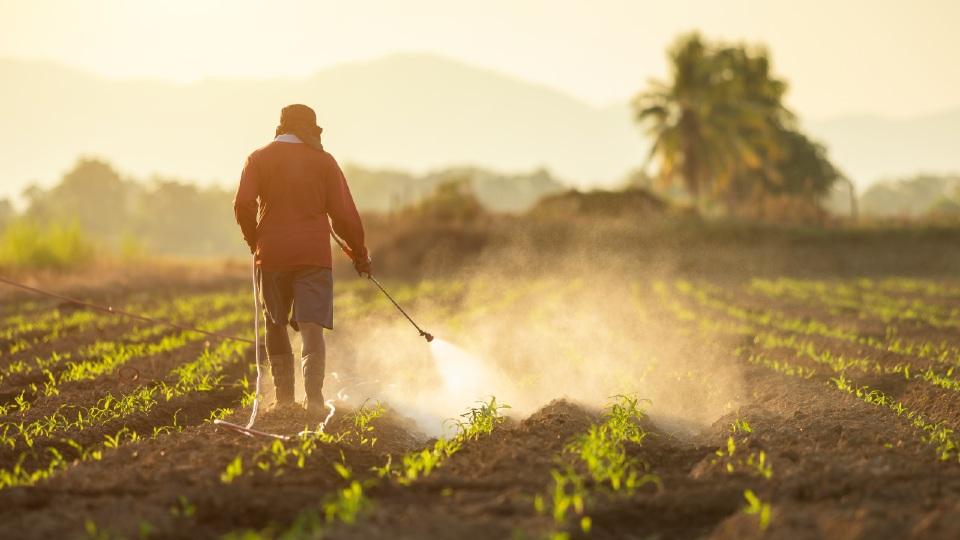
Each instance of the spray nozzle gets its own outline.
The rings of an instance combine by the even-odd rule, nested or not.
[[[435,337],[431,334],[427,332],[420,330],[420,335],[425,338],[425,340],[429,343],[433,341]]]

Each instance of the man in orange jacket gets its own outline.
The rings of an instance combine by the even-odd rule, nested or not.
[[[320,415],[324,412],[323,384],[325,368],[325,348],[323,328],[333,329],[333,304],[330,223],[337,235],[345,241],[358,273],[370,275],[371,265],[365,244],[363,226],[345,178],[334,157],[323,149],[314,111],[305,105],[295,104],[283,108],[274,140],[250,154],[245,163],[234,202],[236,219],[256,261],[261,304],[264,308],[267,352],[275,385],[278,406],[294,403],[294,359],[286,327],[288,323],[302,335],[301,363],[306,396],[305,407],[311,414]]]

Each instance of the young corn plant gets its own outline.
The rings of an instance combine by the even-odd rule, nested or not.
[[[551,471],[552,485],[548,496],[539,495],[534,498],[534,508],[540,515],[550,511],[556,527],[561,528],[566,526],[572,512],[577,517],[580,530],[587,534],[592,526],[592,520],[585,512],[590,498],[605,493],[615,496],[628,496],[646,484],[660,485],[659,477],[647,471],[646,465],[628,454],[627,444],[641,445],[647,434],[639,424],[645,414],[640,406],[640,400],[629,396],[617,396],[600,423],[594,424],[567,444],[558,459],[561,465]],[[551,538],[567,538],[569,533],[558,530],[551,533]]]
[[[196,513],[197,508],[195,504],[191,503],[187,497],[183,495],[178,495],[176,503],[170,507],[170,513],[175,517],[187,519],[194,517]]]
[[[352,423],[354,427],[352,435],[361,446],[368,444],[372,447],[377,443],[377,437],[373,436],[374,428],[371,423],[376,419],[382,416],[386,411],[385,407],[379,402],[375,402],[372,406],[368,407],[365,401],[350,417]]]
[[[429,475],[433,470],[441,465],[443,461],[458,451],[466,441],[476,439],[481,436],[488,435],[505,420],[501,413],[503,409],[508,409],[509,405],[498,403],[495,397],[491,397],[489,402],[480,402],[480,407],[472,407],[459,418],[452,421],[456,429],[456,434],[452,439],[439,438],[432,447],[415,452],[409,453],[402,458],[402,469],[395,472],[398,481],[402,484],[409,484],[421,477]]]
[[[338,521],[351,525],[356,522],[360,513],[370,507],[370,502],[363,492],[363,483],[353,478],[351,470],[341,463],[334,462],[334,468],[343,479],[350,482],[348,486],[341,489],[334,496],[327,499],[322,506],[326,522],[331,523]]]
[[[766,530],[770,524],[772,519],[772,511],[770,503],[762,501],[752,490],[748,489],[744,491],[744,497],[747,503],[743,511],[747,514],[756,516],[758,520],[758,526],[761,532]]]
[[[717,449],[712,464],[722,464],[724,471],[730,474],[740,471],[768,480],[773,477],[773,468],[764,450],[750,450],[750,440],[749,435],[753,433],[753,429],[746,420],[738,419],[730,427],[730,432],[723,446]],[[738,451],[742,446],[747,448]],[[737,439],[738,435],[740,439],[739,445]]]
[[[223,473],[221,473],[220,478],[221,482],[225,484],[231,484],[235,479],[243,474],[243,461],[241,456],[236,456],[226,467]]]

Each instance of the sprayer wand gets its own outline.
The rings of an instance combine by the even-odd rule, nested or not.
[[[419,333],[428,343],[433,341],[434,336],[421,328],[386,290],[378,280],[372,276],[372,274],[367,273],[366,277],[376,285],[380,290],[416,329]],[[334,232],[331,223],[330,233],[343,252],[349,256],[351,252],[346,246],[344,242]]]
[[[367,278],[374,283],[393,304],[406,318],[419,332],[420,336],[424,337],[428,343],[433,341],[433,335],[420,328],[413,320],[384,288],[377,279],[370,274],[367,274]]]

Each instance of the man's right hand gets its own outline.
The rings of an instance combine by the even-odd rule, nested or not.
[[[372,262],[369,256],[362,260],[354,260],[354,266],[359,275],[363,276],[365,274],[368,276],[370,276],[372,272]]]

